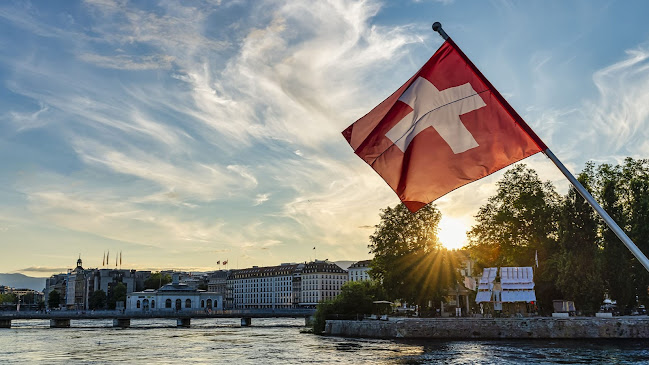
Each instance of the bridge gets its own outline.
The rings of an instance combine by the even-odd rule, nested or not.
[[[193,318],[241,318],[241,326],[250,326],[253,318],[305,318],[305,326],[309,323],[310,319],[315,313],[315,309],[248,309],[246,310],[216,310],[208,311],[202,310],[198,311],[192,310],[158,310],[144,311],[140,310],[124,311],[120,310],[108,311],[86,311],[60,310],[49,312],[18,311],[6,312],[0,312],[0,328],[11,328],[11,320],[50,320],[50,328],[69,328],[71,320],[113,319],[113,327],[129,328],[131,319],[157,319],[164,318],[177,319],[177,327],[189,327]]]

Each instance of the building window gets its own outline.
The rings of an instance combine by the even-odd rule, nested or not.
[[[207,308],[210,308],[211,310],[212,306],[212,301],[213,300],[209,299],[207,301]]]
[[[185,308],[191,308],[191,299],[186,299],[185,304]]]
[[[181,299],[176,299],[175,306],[176,310],[181,310],[182,306],[182,302]]]
[[[140,309],[139,308],[141,307],[139,299],[136,303],[136,308]]]
[[[165,308],[172,308],[172,303],[171,299],[167,299],[165,303]]]
[[[205,301],[203,300],[201,300],[201,308],[204,308],[205,306]]]
[[[151,303],[151,307],[152,309],[155,308],[155,300],[152,300]]]

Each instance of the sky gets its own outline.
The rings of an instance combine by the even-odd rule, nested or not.
[[[418,70],[443,42],[430,26],[438,20],[450,36],[570,170],[577,174],[587,161],[615,163],[626,157],[649,158],[649,28],[646,21],[649,5],[646,1],[375,1],[265,1],[132,1],[120,0],[52,1],[10,1],[0,1],[0,271],[45,276],[72,268],[80,254],[85,267],[101,267],[105,252],[110,252],[111,268],[118,252],[122,252],[122,268],[203,271],[223,268],[216,263],[227,260],[229,269],[322,259],[356,261],[370,258],[367,247],[382,208],[399,203],[398,198],[378,175],[354,154],[340,132],[396,90]],[[504,170],[442,197],[436,203],[443,215],[440,237],[449,248],[461,245],[478,209],[494,192]],[[545,156],[538,154],[523,161],[553,183],[565,194],[568,183]]]

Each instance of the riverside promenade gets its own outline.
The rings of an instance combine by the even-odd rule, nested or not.
[[[401,338],[406,339],[649,339],[649,316],[626,316],[609,318],[581,317],[558,318],[548,317],[508,318],[391,318],[387,320],[327,320],[324,334],[334,336],[391,339]]]
[[[203,310],[197,311],[188,310],[132,311],[123,311],[119,310],[109,311],[82,311],[66,310],[47,312],[24,311],[0,312],[0,328],[11,328],[11,320],[50,320],[50,328],[69,328],[72,320],[112,319],[114,327],[130,327],[131,319],[142,319],[165,318],[176,319],[178,327],[189,327],[192,318],[241,318],[241,326],[250,326],[252,318],[304,318],[307,324],[315,312],[315,309],[266,309],[250,310],[217,310],[207,311]]]

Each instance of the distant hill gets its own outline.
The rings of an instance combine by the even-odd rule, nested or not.
[[[343,269],[346,270],[354,263],[358,261],[335,261],[334,263]]]
[[[0,273],[0,285],[3,285],[15,288],[25,288],[32,289],[38,291],[43,291],[45,286],[45,282],[46,278],[42,277],[30,277],[19,273],[9,274],[4,273]]]

